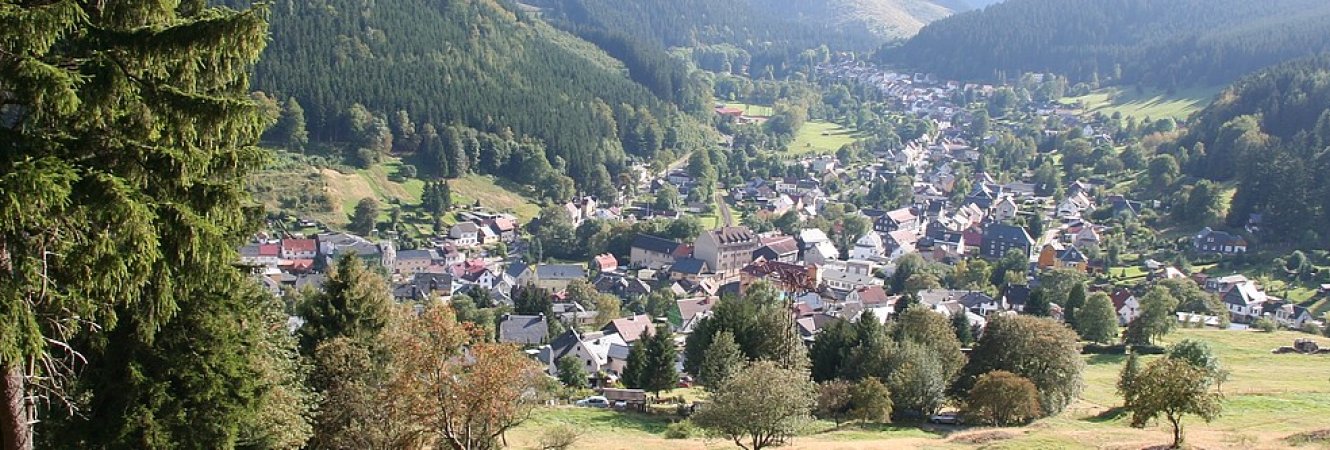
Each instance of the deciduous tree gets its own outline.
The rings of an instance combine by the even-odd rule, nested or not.
[[[1040,417],[1042,410],[1039,400],[1038,390],[1030,380],[1006,371],[998,370],[981,375],[971,389],[965,403],[964,413],[966,417],[976,419],[977,422],[1001,427],[1022,424]]]
[[[1193,365],[1186,360],[1174,358],[1161,358],[1151,363],[1132,384],[1131,400],[1125,408],[1132,413],[1131,420],[1133,427],[1143,427],[1153,420],[1162,416],[1171,425],[1173,437],[1172,448],[1180,448],[1184,440],[1182,420],[1186,415],[1195,415],[1208,422],[1219,416],[1222,409],[1222,395],[1212,391],[1212,384],[1206,371]]]
[[[1106,293],[1098,292],[1090,296],[1085,305],[1077,313],[1078,317],[1075,328],[1082,340],[1098,343],[1106,343],[1111,342],[1117,338],[1119,333],[1118,318],[1111,299]]]
[[[808,420],[814,403],[815,385],[810,381],[806,370],[787,368],[771,361],[756,361],[722,383],[716,390],[709,405],[694,416],[693,420],[700,426],[732,440],[735,444],[746,450],[758,450],[782,444],[796,433],[801,425]]]

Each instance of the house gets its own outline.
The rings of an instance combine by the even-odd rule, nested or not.
[[[1264,303],[1272,299],[1260,290],[1256,283],[1249,282],[1233,286],[1221,294],[1221,300],[1227,307],[1234,322],[1249,323],[1262,315],[1264,311]]]
[[[1134,294],[1130,290],[1121,288],[1114,291],[1110,296],[1111,301],[1118,316],[1120,325],[1126,325],[1140,315],[1140,303]]]
[[[917,252],[919,242],[921,237],[916,231],[902,229],[887,233],[884,245],[887,253],[886,258],[893,261],[907,254],[913,253]]]
[[[1058,218],[1065,220],[1072,220],[1079,219],[1083,212],[1093,210],[1095,206],[1093,200],[1090,199],[1085,192],[1079,192],[1075,194],[1069,194],[1057,205],[1057,212]]]
[[[816,313],[805,317],[801,317],[796,320],[796,325],[802,338],[806,340],[813,340],[818,333],[833,322],[844,319],[823,313]]]
[[[1029,286],[1016,284],[1008,284],[1002,290],[999,297],[999,301],[1010,311],[1014,311],[1018,313],[1023,312],[1025,306],[1031,294],[1031,290]]]
[[[1056,267],[1058,256],[1066,248],[1061,244],[1055,241],[1046,244],[1042,247],[1037,258],[1036,267],[1041,270],[1050,269]]]
[[[799,258],[799,247],[797,242],[793,236],[777,236],[761,238],[761,246],[753,253],[753,260],[762,259],[770,261],[789,263],[797,262]]]
[[[281,242],[281,248],[280,253],[282,259],[314,259],[318,253],[317,242],[313,239],[283,239]]]
[[[701,320],[711,316],[711,311],[715,304],[710,297],[704,296],[699,297],[684,299],[676,301],[677,324],[675,314],[670,316],[671,325],[676,333],[686,333],[691,332],[696,325]]]
[[[902,208],[895,210],[886,212],[874,222],[874,230],[884,234],[899,230],[905,230],[916,231],[921,225],[919,219],[910,208]]]
[[[1267,305],[1273,305],[1279,303],[1273,310],[1268,306],[1265,313],[1272,315],[1276,322],[1285,327],[1292,329],[1299,329],[1307,322],[1317,320],[1313,316],[1311,312],[1307,307],[1287,302],[1267,302]]]
[[[875,232],[869,232],[857,240],[854,247],[850,253],[850,259],[871,260],[880,260],[885,258],[886,254],[886,249],[881,235]]]
[[[515,242],[517,237],[517,225],[514,219],[506,217],[493,217],[495,218],[485,220],[483,224],[492,229],[501,242],[508,243]]]
[[[417,273],[424,272],[433,272],[432,268],[437,268],[439,272],[445,268],[437,263],[442,262],[442,257],[432,250],[402,250],[397,253],[393,268],[394,273],[398,274],[404,277],[410,277]]]
[[[650,316],[644,314],[624,318],[614,319],[601,330],[606,334],[618,334],[626,344],[631,344],[644,337],[650,337],[656,333],[655,324]]]
[[[708,267],[706,262],[695,258],[684,258],[676,261],[669,269],[670,277],[671,281],[677,281],[686,280],[695,283],[699,283],[708,271]]]
[[[618,269],[618,260],[613,254],[607,253],[595,256],[592,260],[590,266],[594,270],[601,272],[612,272]]]
[[[1219,231],[1206,227],[1193,238],[1193,245],[1197,251],[1205,253],[1234,254],[1247,253],[1248,243],[1241,237],[1230,233]]]
[[[705,232],[697,239],[694,250],[694,257],[706,262],[708,267],[723,280],[737,279],[740,270],[752,261],[754,251],[758,249],[760,241],[756,234],[746,227],[724,227]]]
[[[630,264],[635,267],[657,270],[674,263],[676,250],[680,248],[681,244],[671,240],[644,234],[638,234],[632,242],[630,252]]]
[[[741,294],[745,292],[747,287],[758,281],[767,281],[781,291],[793,295],[816,291],[821,284],[821,269],[815,265],[800,265],[775,261],[758,260],[740,270],[739,290]]]
[[[846,294],[845,303],[862,305],[864,307],[870,308],[875,307],[894,306],[894,302],[891,297],[887,295],[886,291],[882,285],[869,285],[854,290]]]
[[[995,220],[1002,222],[1009,221],[1017,217],[1020,211],[1019,207],[1015,202],[1012,195],[1006,195],[993,205],[993,216]]]
[[[1001,258],[1011,250],[1017,250],[1028,258],[1031,256],[1035,242],[1024,228],[1020,227],[997,223],[992,223],[984,228],[981,250],[981,255],[988,258],[995,259]]]
[[[279,265],[281,261],[281,247],[277,244],[265,244],[252,244],[244,246],[240,248],[240,258],[242,263],[247,265],[275,267]]]
[[[866,261],[849,261],[830,264],[822,268],[821,275],[823,283],[829,288],[843,293],[847,293],[863,287],[874,286],[880,286],[884,284],[883,280],[873,276],[873,263]]]
[[[610,363],[610,350],[612,346],[620,346],[627,347],[627,343],[618,335],[599,332],[580,334],[573,330],[569,330],[555,339],[539,350],[538,355],[539,361],[546,365],[547,372],[552,375],[557,375],[557,361],[566,356],[570,356],[582,363],[585,371],[589,374],[598,373],[602,371],[609,371]]]
[[[448,237],[451,242],[460,247],[468,247],[480,244],[480,230],[478,225],[472,222],[460,222],[450,227]]]
[[[548,326],[543,315],[524,315],[508,314],[503,316],[499,324],[499,342],[526,345],[538,345],[544,343],[548,336]]]
[[[652,290],[651,286],[643,280],[636,278],[629,277],[619,274],[602,272],[593,284],[597,291],[615,296],[626,302],[636,297],[649,294]]]
[[[416,273],[409,281],[396,287],[393,291],[394,297],[399,302],[427,303],[440,302],[446,302],[456,291],[459,286],[454,277],[450,274],[424,273]]]
[[[572,281],[579,279],[585,279],[587,276],[585,268],[580,265],[566,264],[541,264],[534,266],[528,266],[517,278],[517,284],[533,286],[553,292],[564,291]]]

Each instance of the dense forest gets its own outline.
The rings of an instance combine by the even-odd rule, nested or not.
[[[1330,170],[1330,54],[1282,64],[1243,78],[1220,94],[1213,104],[1198,114],[1189,134],[1183,137],[1175,158],[1189,174],[1215,181],[1237,181],[1238,188],[1228,215],[1229,226],[1247,226],[1255,214],[1261,218],[1253,223],[1266,231],[1265,235],[1276,241],[1318,242],[1330,236],[1324,225],[1330,220],[1330,185],[1324,181]]]
[[[271,7],[272,41],[254,75],[254,87],[272,96],[271,102],[292,117],[292,104],[298,104],[302,119],[280,124],[267,138],[299,145],[303,139],[291,139],[290,129],[303,127],[308,141],[346,154],[349,163],[365,165],[382,153],[412,154],[416,149],[436,152],[423,157],[422,171],[454,176],[477,170],[509,176],[528,168],[520,152],[544,153],[545,166],[583,187],[596,183],[601,190],[624,169],[627,155],[652,160],[679,145],[683,116],[676,104],[696,113],[710,109],[710,89],[676,69],[679,65],[631,58],[627,66],[594,46],[524,15],[511,4],[490,0],[322,0],[305,2],[284,2]],[[563,180],[524,178],[530,184],[567,184]],[[625,72],[645,82],[635,84]]]
[[[1013,79],[1025,72],[1065,74],[1074,82],[1135,83],[1170,88],[1194,85],[1222,85],[1263,67],[1330,48],[1330,3],[1320,0],[1274,0],[1255,2],[1244,0],[1010,0],[981,10],[958,14],[926,26],[917,36],[899,46],[888,44],[876,57],[883,63],[903,65],[957,79]]]
[[[632,30],[636,37],[666,47],[692,48],[696,62],[710,71],[781,77],[816,55],[839,51],[869,51],[889,38],[909,35],[928,22],[947,16],[964,5],[956,1],[898,0],[835,0],[829,1],[763,0],[724,1],[708,0],[652,0],[628,2],[605,0],[537,0],[532,3],[546,9],[546,18],[567,29]]]

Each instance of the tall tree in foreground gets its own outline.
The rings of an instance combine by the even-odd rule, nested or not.
[[[1118,318],[1111,299],[1106,293],[1098,292],[1089,297],[1085,305],[1077,311],[1077,320],[1074,327],[1083,340],[1098,343],[1107,343],[1116,339],[1119,333]]]
[[[1027,316],[999,316],[990,321],[972,353],[968,363],[953,388],[953,393],[960,395],[968,392],[981,375],[997,370],[1007,371],[1030,380],[1039,391],[1040,403],[1046,416],[1059,413],[1078,396],[1083,386],[1082,373],[1084,365],[1075,333],[1063,325],[1051,319]]]
[[[981,375],[969,393],[964,406],[965,415],[980,422],[1000,427],[1026,423],[1040,416],[1041,410],[1037,388],[1027,379],[1006,371],[1000,370]]]
[[[255,146],[266,123],[248,95],[248,74],[266,44],[267,23],[262,13],[205,8],[204,2],[6,2],[0,16],[0,194],[0,372],[0,449],[25,450],[32,447],[33,400],[58,402],[69,375],[68,366],[88,348],[70,347],[82,333],[122,328],[128,337],[152,345],[154,334],[168,324],[185,302],[205,302],[207,297],[190,294],[217,281],[214,275],[229,271],[237,238],[245,233],[243,178],[259,165],[263,153]]]
[[[1196,415],[1208,422],[1219,416],[1222,409],[1222,395],[1213,391],[1210,376],[1204,369],[1196,367],[1186,360],[1171,357],[1156,360],[1149,365],[1132,384],[1129,402],[1125,406],[1132,414],[1132,426],[1142,427],[1161,416],[1171,424],[1173,435],[1172,448],[1180,448],[1184,441],[1182,419],[1187,415]]]
[[[700,427],[712,430],[729,439],[744,450],[757,450],[783,444],[796,433],[800,425],[808,420],[814,403],[815,386],[810,380],[806,370],[786,368],[773,361],[756,361],[722,383],[716,390],[708,407],[697,413],[693,419]]]
[[[301,349],[304,354],[311,356],[320,343],[339,337],[345,337],[369,345],[389,321],[391,300],[388,286],[383,277],[369,269],[361,259],[354,255],[348,254],[340,257],[329,275],[323,292],[307,299],[297,306],[297,314],[306,321],[297,332]]]

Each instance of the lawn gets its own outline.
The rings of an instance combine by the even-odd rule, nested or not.
[[[724,106],[728,108],[735,108],[743,110],[745,115],[749,116],[766,117],[770,117],[773,113],[773,108],[770,106],[744,103],[740,102],[734,103],[726,103]]]
[[[1288,448],[1285,438],[1299,433],[1330,428],[1325,419],[1330,413],[1330,356],[1276,355],[1269,352],[1307,335],[1290,332],[1266,333],[1211,330],[1181,329],[1164,338],[1165,344],[1193,338],[1210,344],[1231,376],[1222,388],[1226,396],[1224,414],[1210,425],[1191,417],[1184,419],[1189,444],[1202,448]],[[975,448],[996,449],[1139,448],[1168,443],[1169,433],[1160,423],[1139,430],[1128,426],[1128,417],[1116,408],[1121,401],[1114,388],[1124,357],[1113,355],[1086,356],[1085,387],[1082,398],[1063,413],[1022,428],[991,429],[975,428],[949,433],[903,424],[862,427],[849,425],[836,429],[828,422],[819,421],[808,424],[806,435],[794,439],[790,448],[815,449]],[[651,450],[681,448],[689,449],[736,448],[721,439],[666,440],[663,436],[669,417],[572,408],[551,408],[539,410],[533,418],[509,435],[510,443],[519,448],[534,447],[542,429],[563,422],[584,432],[575,448]],[[1322,346],[1330,345],[1330,339],[1321,339]],[[696,392],[680,390],[681,395]]]
[[[860,138],[855,131],[834,123],[821,121],[809,121],[802,126],[788,148],[788,152],[795,155],[812,154],[833,154],[843,146],[855,142]]]
[[[1172,94],[1157,90],[1149,89],[1139,92],[1134,88],[1108,88],[1099,90],[1084,96],[1063,98],[1060,102],[1067,105],[1083,105],[1087,114],[1102,112],[1107,115],[1118,112],[1127,117],[1161,119],[1167,117],[1178,119],[1185,119],[1195,112],[1209,105],[1220,88],[1212,87],[1197,87],[1178,91]]]

